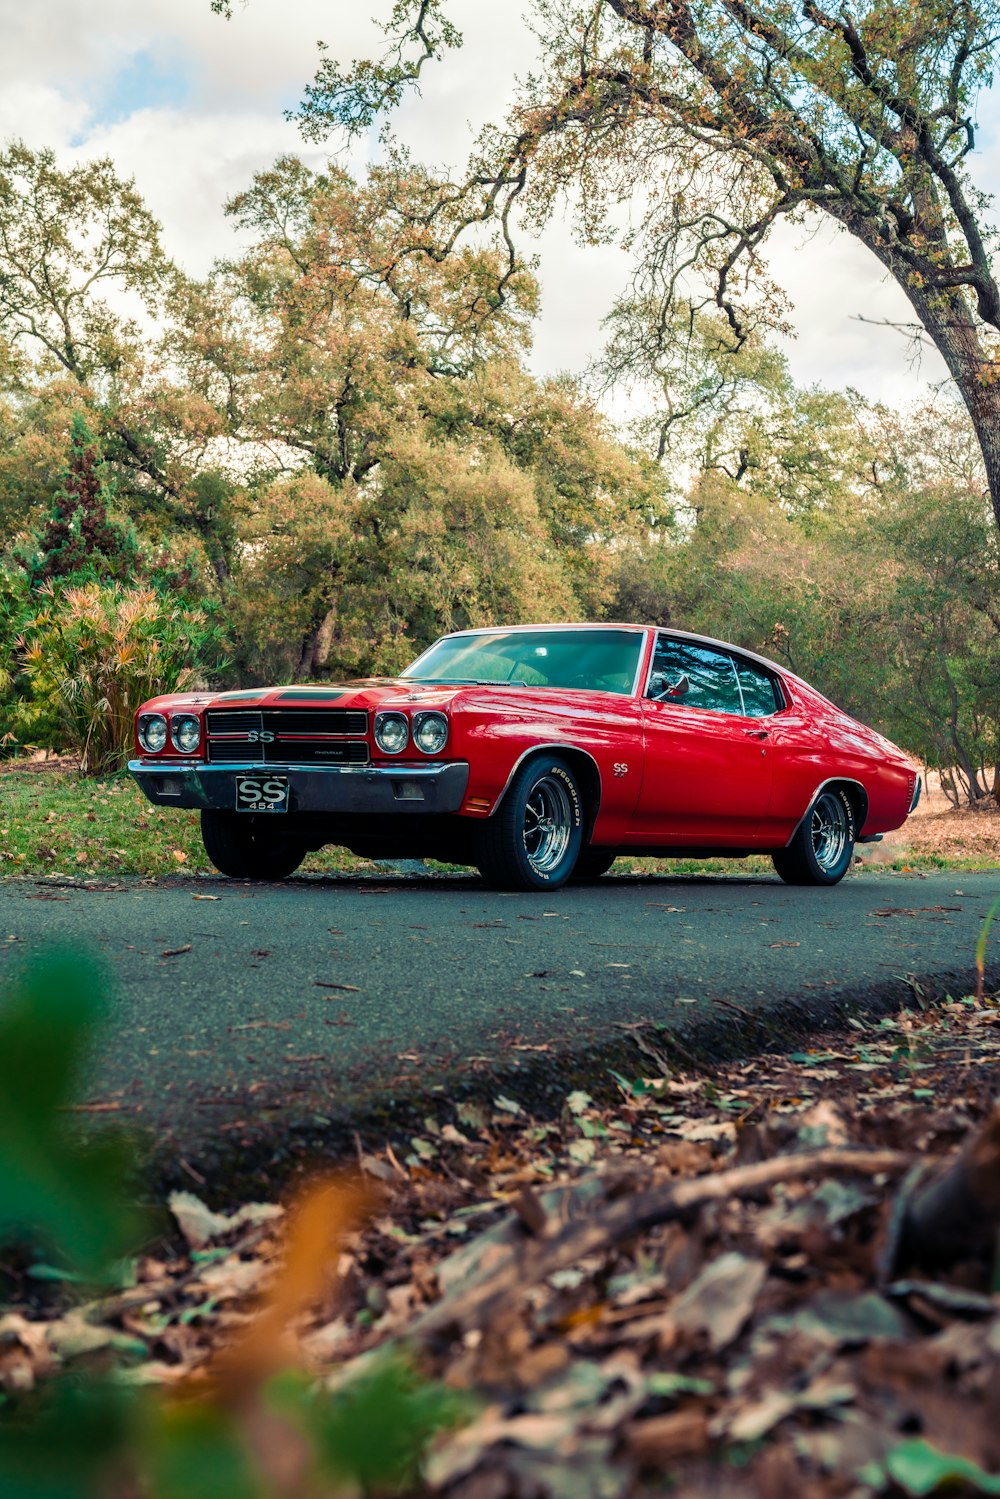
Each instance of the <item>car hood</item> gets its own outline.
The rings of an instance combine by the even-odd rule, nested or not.
[[[293,709],[334,707],[373,710],[406,704],[440,708],[447,707],[458,695],[469,691],[469,686],[425,683],[402,679],[376,678],[337,684],[313,684],[240,690],[216,693],[205,691],[160,695],[143,705],[146,711],[176,710],[183,707],[265,709]]]

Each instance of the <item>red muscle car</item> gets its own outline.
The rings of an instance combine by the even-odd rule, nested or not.
[[[442,637],[397,678],[154,697],[136,714],[136,757],[128,768],[154,804],[200,809],[205,851],[220,872],[238,878],[280,880],[293,872],[308,852],[333,843],[374,858],[428,857],[477,866],[490,886],[537,891],[604,874],[618,854],[686,857],[770,855],[781,879],[798,884],[835,885],[850,867],[855,842],[869,842],[902,824],[921,793],[919,777],[908,756],[794,675],[750,651],[673,629],[606,624],[525,626],[464,631]]]

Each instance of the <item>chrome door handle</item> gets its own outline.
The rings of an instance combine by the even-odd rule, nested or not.
[[[769,737],[769,731],[766,729],[750,729],[744,731],[747,736],[759,739],[765,739]]]

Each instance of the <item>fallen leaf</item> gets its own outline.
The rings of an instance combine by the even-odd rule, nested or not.
[[[168,1197],[168,1205],[190,1247],[194,1249],[202,1248],[211,1241],[243,1226],[260,1224],[283,1216],[284,1209],[274,1204],[255,1203],[243,1206],[235,1213],[227,1215],[213,1212],[193,1193],[176,1191]]]
[[[761,1260],[752,1260],[735,1250],[724,1254],[707,1266],[678,1299],[671,1311],[672,1322],[679,1331],[692,1335],[706,1333],[712,1351],[719,1352],[737,1337],[751,1316],[758,1295],[767,1276],[767,1266]]]

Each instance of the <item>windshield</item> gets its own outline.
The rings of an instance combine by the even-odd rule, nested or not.
[[[616,629],[538,630],[501,630],[442,638],[402,673],[403,677],[427,682],[493,684],[601,690],[628,695],[633,689],[644,640],[642,632]]]

